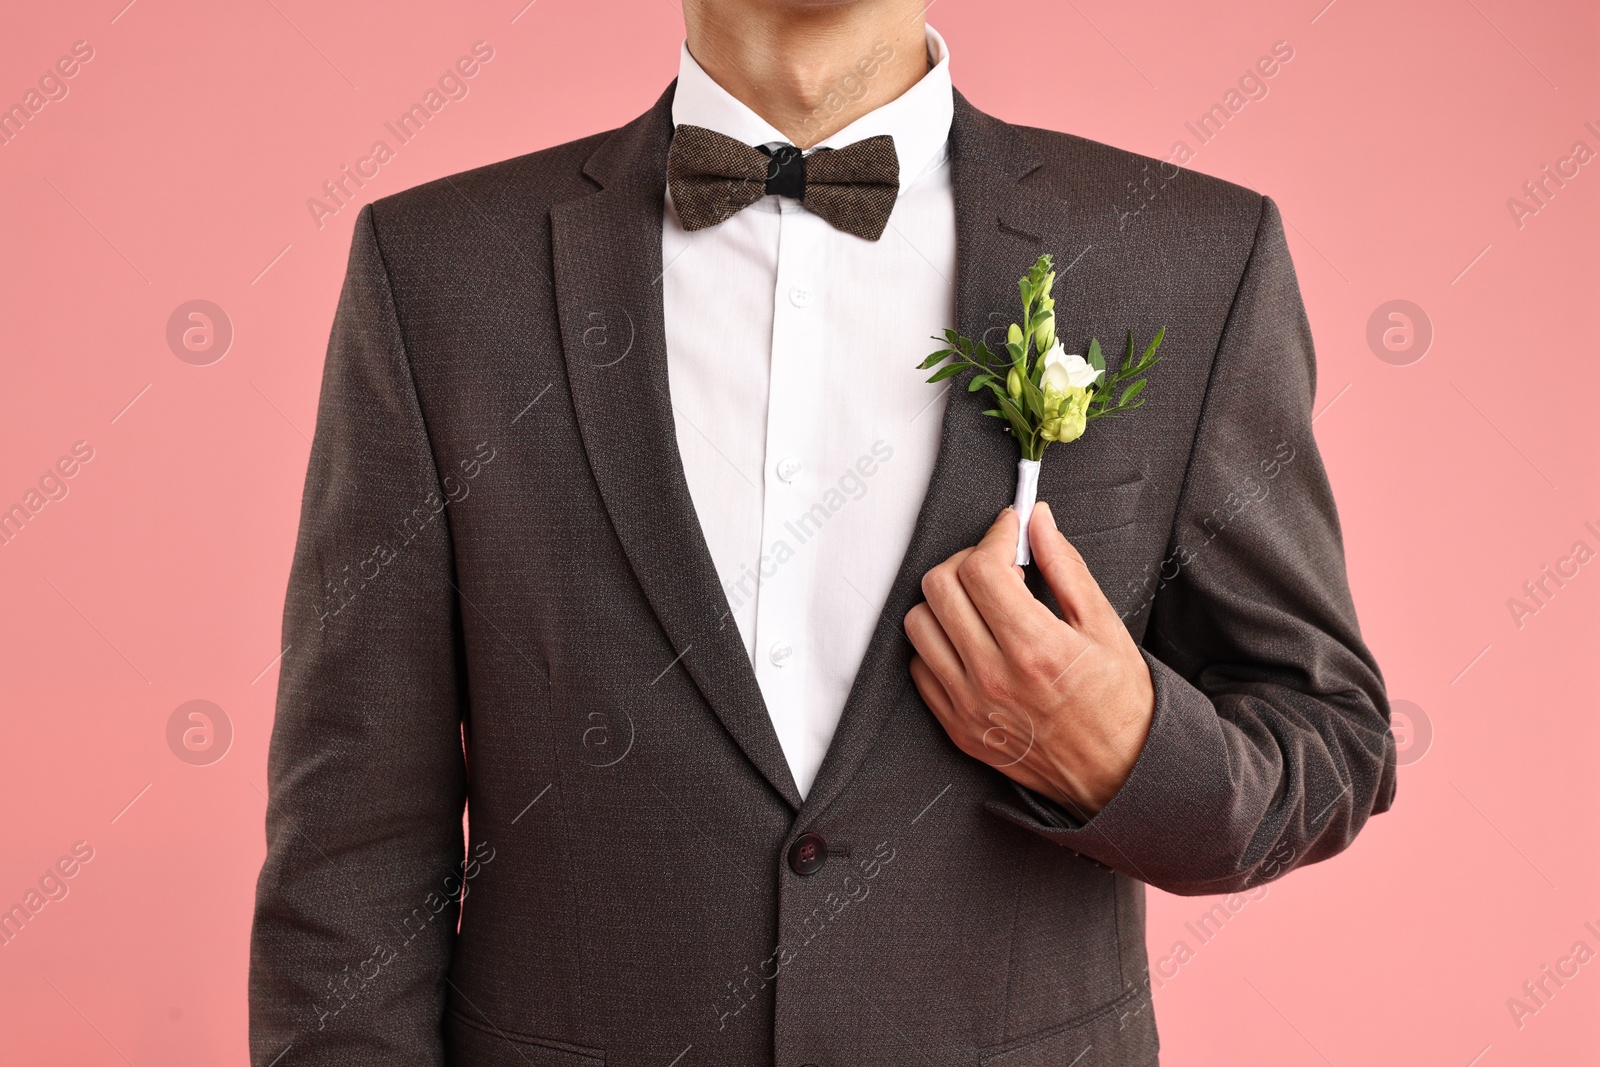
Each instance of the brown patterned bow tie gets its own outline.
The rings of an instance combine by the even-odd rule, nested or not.
[[[773,150],[747,145],[706,128],[680,124],[673,134],[666,170],[673,204],[685,229],[692,231],[718,224],[765,196],[773,193],[797,199],[837,229],[875,242],[885,230],[898,194],[898,158],[891,135],[874,136],[840,149],[815,149],[808,157],[789,144]]]

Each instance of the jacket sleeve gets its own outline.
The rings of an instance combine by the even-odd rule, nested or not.
[[[445,501],[407,356],[371,206],[360,212],[330,341],[285,608],[281,674],[268,764],[267,857],[259,878],[251,945],[249,985],[252,1062],[263,1067],[294,1046],[286,1064],[443,1064],[440,1022],[461,886],[465,773],[462,747],[459,630]]]
[[[1384,686],[1377,665],[1361,639],[1346,579],[1340,530],[1330,487],[1311,432],[1315,366],[1310,334],[1277,207],[1264,199],[1256,237],[1216,353],[1162,575],[1143,643],[1155,690],[1155,712],[1147,740],[1128,780],[1108,804],[1086,822],[1020,787],[1021,806],[990,802],[998,813],[1108,867],[1179,895],[1237,892],[1347,848],[1370,814],[1389,809],[1396,787],[1396,755]]]

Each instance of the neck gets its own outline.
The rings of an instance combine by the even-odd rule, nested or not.
[[[776,2],[772,0],[683,0],[689,52],[715,82],[803,149],[810,148],[863,115],[895,99],[920,80],[928,70],[922,0],[860,0],[827,4]]]

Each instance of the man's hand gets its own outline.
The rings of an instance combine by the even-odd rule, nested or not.
[[[1028,788],[1053,799],[1084,819],[1099,811],[1121,788],[1143,747],[1153,715],[1154,693],[1150,673],[1134,642],[1075,548],[1058,531],[1046,503],[1034,509],[1029,530],[1033,557],[1063,611],[1064,621],[1032,596],[1014,562],[1018,517],[1006,508],[976,547],[957,553],[924,575],[922,589],[926,599],[907,614],[904,628],[917,651],[910,669],[921,695],[958,747]]]

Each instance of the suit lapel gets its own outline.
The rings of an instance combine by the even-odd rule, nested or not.
[[[669,393],[662,292],[661,234],[667,155],[671,133],[671,87],[652,110],[607,138],[584,169],[602,188],[551,209],[555,291],[569,383],[585,449],[604,504],[632,568],[679,659],[735,741],[780,795],[797,809],[800,798],[718,579],[684,476]]]
[[[913,536],[856,678],[831,745],[801,812],[802,825],[833,801],[864,762],[887,716],[917,698],[909,674],[910,646],[901,628],[904,616],[921,599],[920,582],[927,571],[956,552],[975,543],[1011,499],[1018,455],[1014,441],[980,413],[991,403],[965,390],[963,377],[948,395],[937,460]],[[973,338],[1017,318],[1017,280],[1047,247],[1046,239],[1058,239],[1062,205],[1021,185],[1019,181],[1041,163],[1036,148],[1011,127],[976,110],[957,92],[950,144],[957,224],[957,330]]]
[[[814,785],[802,803],[718,580],[684,476],[669,393],[661,283],[661,232],[667,153],[672,132],[669,89],[652,110],[605,139],[584,168],[599,190],[550,209],[555,288],[569,383],[585,449],[605,507],[635,575],[685,669],[740,748],[804,822],[832,802],[863,763],[888,715],[916,697],[909,674],[910,647],[901,630],[904,614],[919,601],[922,574],[960,549],[975,543],[1010,497],[1017,455],[1013,442],[980,414],[986,402],[962,388],[950,390],[934,472],[911,540]],[[1037,149],[1012,127],[978,111],[957,92],[950,144],[956,207],[958,263],[956,328],[972,337],[1015,318],[1016,280],[1046,248],[1065,253],[1072,243],[1062,231],[1064,204],[1021,183],[1041,162]]]

